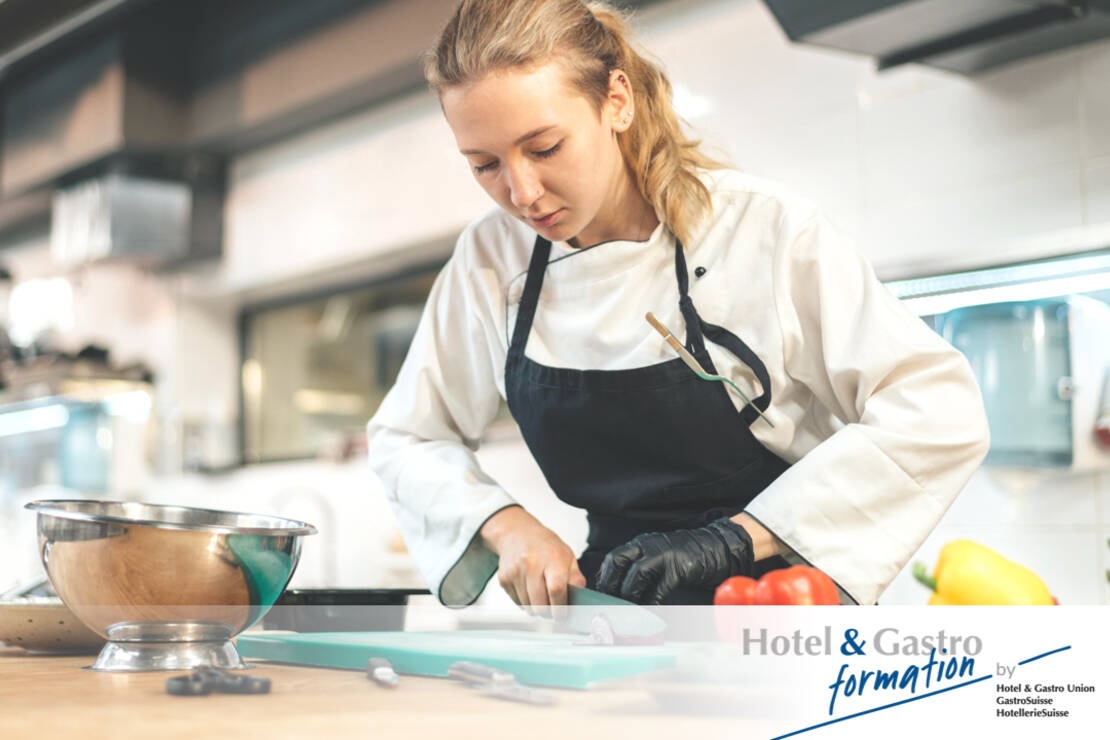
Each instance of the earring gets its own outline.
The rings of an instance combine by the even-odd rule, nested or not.
[[[622,124],[627,125],[631,123],[633,116],[631,112],[627,112],[622,119]]]

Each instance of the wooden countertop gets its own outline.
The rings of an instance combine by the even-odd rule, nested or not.
[[[157,740],[204,737],[265,738],[391,738],[453,740],[462,737],[497,737],[558,738],[613,738],[696,737],[714,730],[728,729],[730,737],[741,737],[737,722],[761,737],[760,723],[731,717],[663,713],[649,692],[640,689],[554,690],[560,701],[549,708],[489,698],[453,680],[402,675],[399,687],[385,689],[368,680],[363,672],[274,664],[252,660],[251,675],[271,678],[273,690],[267,695],[217,695],[182,697],[165,694],[165,678],[183,673],[106,673],[83,670],[95,657],[30,655],[21,649],[0,647],[0,738],[153,738]]]

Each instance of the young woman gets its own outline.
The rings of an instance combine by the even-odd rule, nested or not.
[[[564,0],[464,0],[426,59],[426,75],[474,177],[500,207],[468,226],[437,280],[398,380],[369,424],[370,457],[422,573],[444,604],[465,605],[477,598],[492,574],[519,605],[565,604],[568,584],[594,587],[640,603],[710,603],[715,586],[733,574],[753,575],[791,560],[819,567],[836,581],[845,600],[872,604],[929,533],[987,452],[987,427],[977,386],[964,358],[900,305],[813,205],[769,182],[718,166],[682,133],[671,103],[670,86],[660,69],[635,51],[621,16],[606,4]],[[588,547],[578,555],[480,469],[473,452],[504,397],[532,454],[557,497],[588,512]],[[730,379],[744,394],[697,376],[644,319],[651,311],[706,369]]]

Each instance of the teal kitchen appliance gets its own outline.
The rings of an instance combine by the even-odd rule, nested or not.
[[[999,466],[1092,469],[1110,466],[1110,455],[1098,445],[1094,432],[1104,374],[1110,363],[1110,305],[1081,295],[1038,300],[987,304],[958,308],[936,316],[936,330],[968,358],[982,391],[991,433],[991,444],[986,463]]]
[[[141,487],[149,473],[150,428],[153,423],[153,388],[150,384],[119,379],[63,379],[55,383],[59,392],[25,399],[15,392],[0,393],[0,494],[28,489],[45,484],[57,484],[82,495],[130,496]],[[43,387],[50,388],[49,382],[42,382]]]

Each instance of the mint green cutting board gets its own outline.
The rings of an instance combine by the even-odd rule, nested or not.
[[[597,646],[572,644],[586,638],[582,635],[538,633],[506,630],[449,632],[350,632],[240,635],[235,644],[242,657],[327,667],[364,670],[369,657],[381,657],[389,659],[398,673],[446,677],[448,668],[455,661],[473,661],[512,673],[520,683],[567,688],[585,688],[593,682],[630,676],[675,666],[677,650],[663,646]]]

